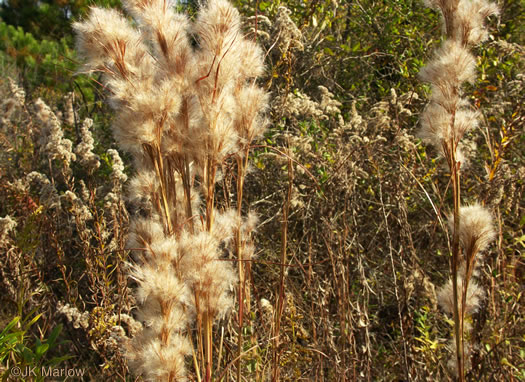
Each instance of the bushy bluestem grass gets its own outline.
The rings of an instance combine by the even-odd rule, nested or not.
[[[129,346],[128,355],[136,372],[149,380],[186,381],[186,358],[191,356],[197,379],[211,380],[213,371],[213,324],[230,310],[232,303],[231,290],[238,281],[244,287],[244,262],[254,255],[250,237],[255,219],[242,217],[242,192],[251,142],[264,130],[265,122],[260,113],[266,107],[268,95],[255,84],[255,78],[263,72],[262,51],[253,41],[243,38],[239,12],[227,0],[211,0],[201,9],[193,23],[183,14],[176,13],[171,1],[130,0],[123,4],[137,24],[136,28],[117,11],[93,7],[87,20],[75,24],[78,50],[86,59],[86,70],[102,71],[116,115],[113,126],[115,138],[120,147],[132,154],[137,175],[130,181],[130,194],[145,216],[134,216],[128,247],[136,252],[136,260],[130,268],[131,276],[137,283],[138,314],[145,327]],[[237,208],[217,211],[215,189],[224,162],[229,156],[237,159]],[[242,355],[242,309],[244,297],[242,287],[239,292],[239,359]],[[233,252],[238,260],[237,275],[231,263],[222,259],[227,250]],[[196,40],[197,48],[192,47],[191,36]]]

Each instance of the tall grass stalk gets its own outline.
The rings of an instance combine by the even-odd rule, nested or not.
[[[473,313],[478,306],[482,291],[472,279],[480,252],[485,249],[494,236],[490,213],[483,207],[477,204],[469,207],[461,207],[461,170],[467,163],[461,151],[461,140],[467,131],[478,126],[479,112],[473,110],[463,95],[462,88],[463,82],[473,82],[475,78],[475,59],[470,52],[470,48],[482,42],[488,35],[483,24],[486,18],[498,12],[497,6],[485,0],[428,0],[427,5],[438,10],[441,14],[446,39],[429,64],[422,69],[419,76],[425,81],[431,83],[432,93],[430,101],[421,118],[422,122],[421,137],[431,142],[445,158],[451,175],[453,206],[450,226],[452,230],[451,249],[451,281],[439,291],[439,302],[446,312],[453,314],[454,326],[454,359],[449,365],[460,381],[464,381],[469,362],[470,346],[466,349],[465,340],[465,332],[471,330],[465,323],[465,318]]]

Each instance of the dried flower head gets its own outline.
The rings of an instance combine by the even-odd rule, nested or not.
[[[108,149],[107,152],[112,158],[112,172],[111,176],[114,183],[114,188],[120,189],[121,186],[126,182],[128,177],[124,172],[124,164],[117,150],[112,149]]]
[[[64,138],[60,122],[56,116],[49,107],[42,99],[38,98],[35,102],[36,114],[43,126],[40,142],[50,159],[55,160],[55,159],[60,160],[64,163],[65,167],[69,167],[71,161],[76,161],[76,156],[72,151],[72,142],[68,139]]]
[[[8,215],[0,219],[0,247],[4,246],[7,242],[7,237],[10,232],[14,231],[17,225],[17,221]]]
[[[94,171],[100,167],[100,161],[98,155],[93,153],[94,145],[94,140],[91,133],[90,129],[93,125],[93,121],[87,117],[83,123],[80,129],[81,141],[75,149],[75,153],[81,165],[85,166],[88,171],[90,172]]]
[[[38,172],[34,171],[26,175],[25,179],[20,180],[22,190],[34,184],[39,186],[40,203],[49,209],[55,208],[59,208],[61,205],[61,201],[57,191],[55,187],[51,181],[46,177],[48,176]]]
[[[57,311],[62,314],[65,315],[68,321],[71,322],[74,328],[79,328],[81,327],[85,329],[89,328],[90,324],[89,322],[90,316],[89,312],[85,311],[86,312],[81,312],[75,307],[68,304],[63,304],[60,300],[57,305]]]
[[[13,79],[9,78],[9,83],[10,91],[17,103],[19,107],[23,107],[25,104],[25,97],[26,95],[24,90],[20,87],[18,85]]]
[[[278,47],[281,54],[286,53],[289,49],[293,50],[302,51],[304,50],[303,35],[297,26],[290,17],[291,11],[284,6],[279,6],[276,18],[273,25],[274,34],[279,36],[279,42]]]

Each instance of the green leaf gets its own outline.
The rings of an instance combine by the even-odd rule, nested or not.
[[[270,5],[270,2],[262,2],[260,3],[259,4],[259,8],[261,11],[265,11]]]
[[[23,358],[26,363],[30,363],[34,362],[35,359],[35,355],[32,350],[26,347],[25,345],[21,344],[22,345],[21,350],[22,356]]]
[[[335,55],[333,51],[330,48],[326,47],[324,49],[324,53],[329,54],[327,55],[333,56]]]
[[[61,332],[63,327],[62,324],[60,324],[54,328],[50,334],[46,342],[52,348],[55,346],[56,340],[58,336]]]
[[[44,343],[39,346],[36,346],[35,353],[36,360],[38,360],[48,351],[49,347],[50,346],[46,343]]]
[[[67,355],[59,357],[54,357],[50,360],[46,362],[45,361],[46,366],[55,366],[61,363],[62,362],[70,359],[74,357],[73,356]]]
[[[520,237],[515,239],[516,242],[520,244],[524,247],[525,247],[525,235],[523,235]]]
[[[20,317],[18,316],[14,318],[13,319],[9,324],[8,322],[7,326],[4,329],[0,334],[0,338],[1,337],[6,333],[10,331],[12,327],[16,325],[20,320]]]
[[[28,322],[24,325],[25,329],[28,330],[33,324],[37,322],[42,315],[43,314],[39,313]],[[33,311],[34,313],[34,310]]]

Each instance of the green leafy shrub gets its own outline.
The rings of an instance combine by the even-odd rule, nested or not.
[[[11,373],[12,368],[16,367],[22,370],[34,370],[36,381],[44,381],[42,374],[42,367],[56,367],[71,356],[48,356],[60,345],[65,343],[57,340],[62,331],[62,325],[57,325],[46,338],[42,339],[37,338],[32,341],[30,331],[34,325],[40,318],[42,314],[38,314],[32,318],[21,320],[20,316],[16,316],[13,320],[6,325],[0,333],[0,360],[3,371],[1,375],[2,379],[8,379]]]

